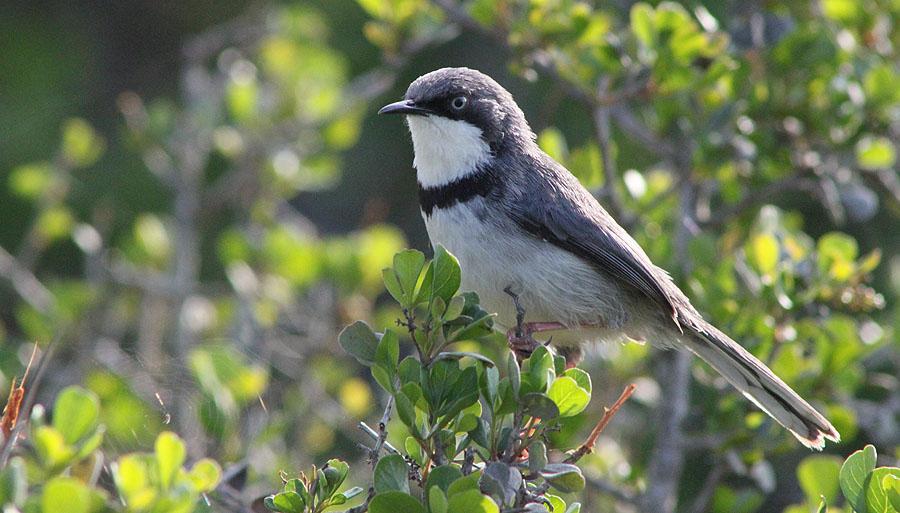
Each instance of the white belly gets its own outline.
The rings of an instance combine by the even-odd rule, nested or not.
[[[618,286],[609,283],[590,265],[578,257],[547,242],[538,240],[524,234],[510,221],[490,220],[490,212],[485,212],[481,198],[445,209],[435,209],[425,222],[433,246],[442,245],[459,259],[462,275],[462,291],[471,290],[478,293],[485,310],[498,313],[497,321],[504,327],[515,326],[515,310],[512,298],[503,290],[508,287],[518,295],[525,310],[527,322],[553,321],[573,327],[581,325],[599,325],[620,330],[628,320],[626,314],[628,300]]]

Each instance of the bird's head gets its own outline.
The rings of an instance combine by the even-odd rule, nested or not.
[[[522,112],[509,92],[488,76],[478,71],[467,68],[443,68],[419,77],[410,85],[403,100],[387,105],[380,110],[379,114],[406,114],[417,158],[414,163],[425,186],[431,181],[439,184],[466,173],[484,161],[508,151],[533,143],[534,135],[528,125]]]

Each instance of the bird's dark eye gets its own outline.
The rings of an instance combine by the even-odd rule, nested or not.
[[[455,98],[451,101],[451,107],[456,110],[462,110],[467,104],[467,98],[464,96],[460,96]]]

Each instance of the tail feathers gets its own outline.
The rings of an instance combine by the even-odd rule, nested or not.
[[[822,450],[826,439],[835,442],[840,442],[840,435],[828,420],[818,412],[778,377],[763,363],[727,336],[708,324],[703,330],[692,334],[688,342],[688,348],[709,364],[756,405],[780,424],[786,428],[804,445],[812,449]]]

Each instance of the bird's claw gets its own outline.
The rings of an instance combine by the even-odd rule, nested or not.
[[[510,349],[516,356],[519,362],[527,358],[539,347],[543,344],[535,339],[529,330],[520,330],[516,328],[512,328],[507,333],[508,345]]]

